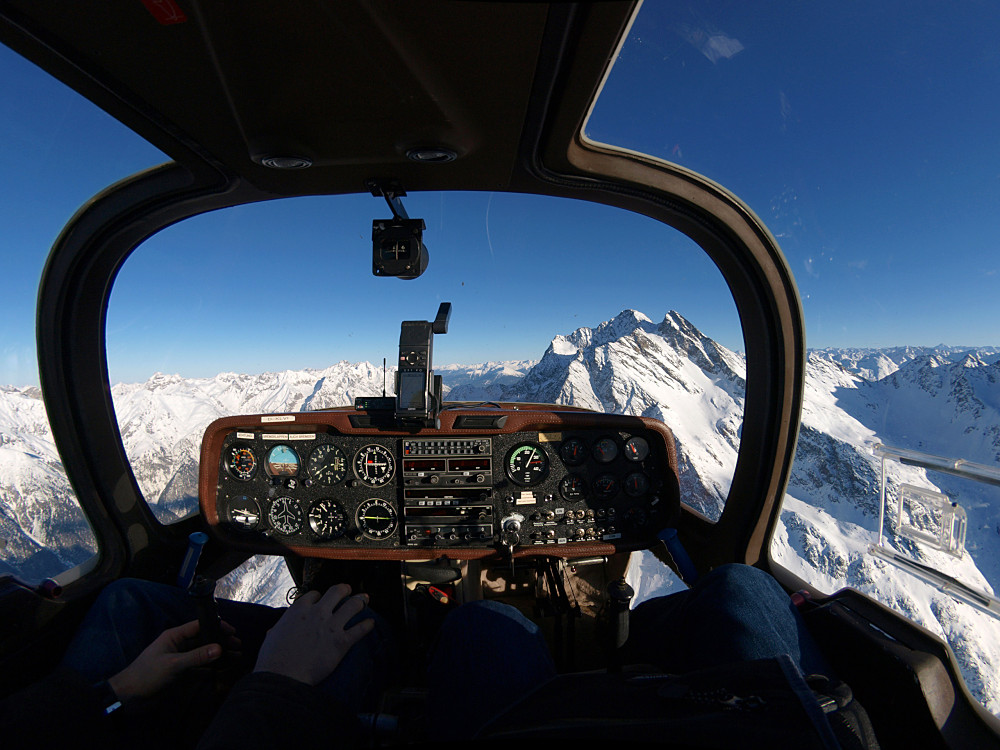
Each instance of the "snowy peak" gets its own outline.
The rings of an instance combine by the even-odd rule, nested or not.
[[[953,362],[960,362],[969,354],[985,364],[991,364],[1000,361],[1000,347],[991,346],[983,347],[953,347],[942,344],[934,347],[921,347],[905,346],[876,349],[870,348],[831,348],[810,350],[810,353],[840,364],[863,378],[874,382],[883,379],[913,360],[923,360],[929,357],[936,357]]]

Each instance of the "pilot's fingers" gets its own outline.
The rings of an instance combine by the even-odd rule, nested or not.
[[[330,621],[330,628],[336,631],[346,630],[349,622],[364,610],[368,603],[369,599],[367,594],[362,593],[350,597],[343,601],[333,614],[333,616]]]
[[[341,603],[341,602],[351,594],[351,588],[349,584],[341,583],[330,587],[319,600],[318,604],[324,614],[331,614]]]
[[[163,631],[154,642],[164,650],[175,651],[182,651],[187,643],[197,635],[199,631],[199,623],[197,619]]]
[[[320,593],[314,590],[310,590],[301,594],[295,598],[290,607],[290,609],[301,609],[314,604],[320,600]]]
[[[237,631],[233,626],[226,621],[222,620],[220,624],[225,641],[224,645],[227,650],[237,652],[241,650],[242,646],[242,642],[240,638],[235,635]]]
[[[205,665],[219,658],[223,652],[220,644],[212,643],[185,652],[181,652],[173,655],[171,662],[172,669],[176,674],[191,668]]]
[[[347,649],[349,649],[361,640],[374,629],[375,623],[373,619],[364,619],[343,631],[343,642]]]

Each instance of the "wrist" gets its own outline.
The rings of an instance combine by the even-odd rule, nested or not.
[[[112,684],[111,680],[96,682],[93,687],[98,696],[103,714],[110,715],[124,704]]]

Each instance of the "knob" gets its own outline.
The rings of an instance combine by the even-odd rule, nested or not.
[[[440,477],[436,475],[432,475],[429,479],[430,483],[433,484],[438,484],[440,480]]]
[[[519,519],[511,517],[504,520],[502,524],[501,539],[501,543],[506,547],[511,549],[520,543],[520,536],[521,522]]]

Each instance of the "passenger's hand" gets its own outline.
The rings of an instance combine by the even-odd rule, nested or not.
[[[310,591],[297,598],[276,624],[269,630],[258,655],[255,671],[282,674],[310,685],[316,685],[334,671],[349,650],[375,627],[373,619],[365,619],[347,629],[347,623],[364,608],[368,600],[365,594],[350,596],[351,590],[348,584],[340,584],[330,588],[321,596],[317,591]]]
[[[165,631],[158,637],[125,669],[107,680],[119,700],[124,701],[138,697],[150,697],[187,669],[207,665],[221,656],[222,648],[217,642],[188,650],[199,631],[199,622],[195,620]],[[227,623],[221,622],[222,630],[229,638],[229,645],[238,649],[239,641],[234,636],[235,630]]]

